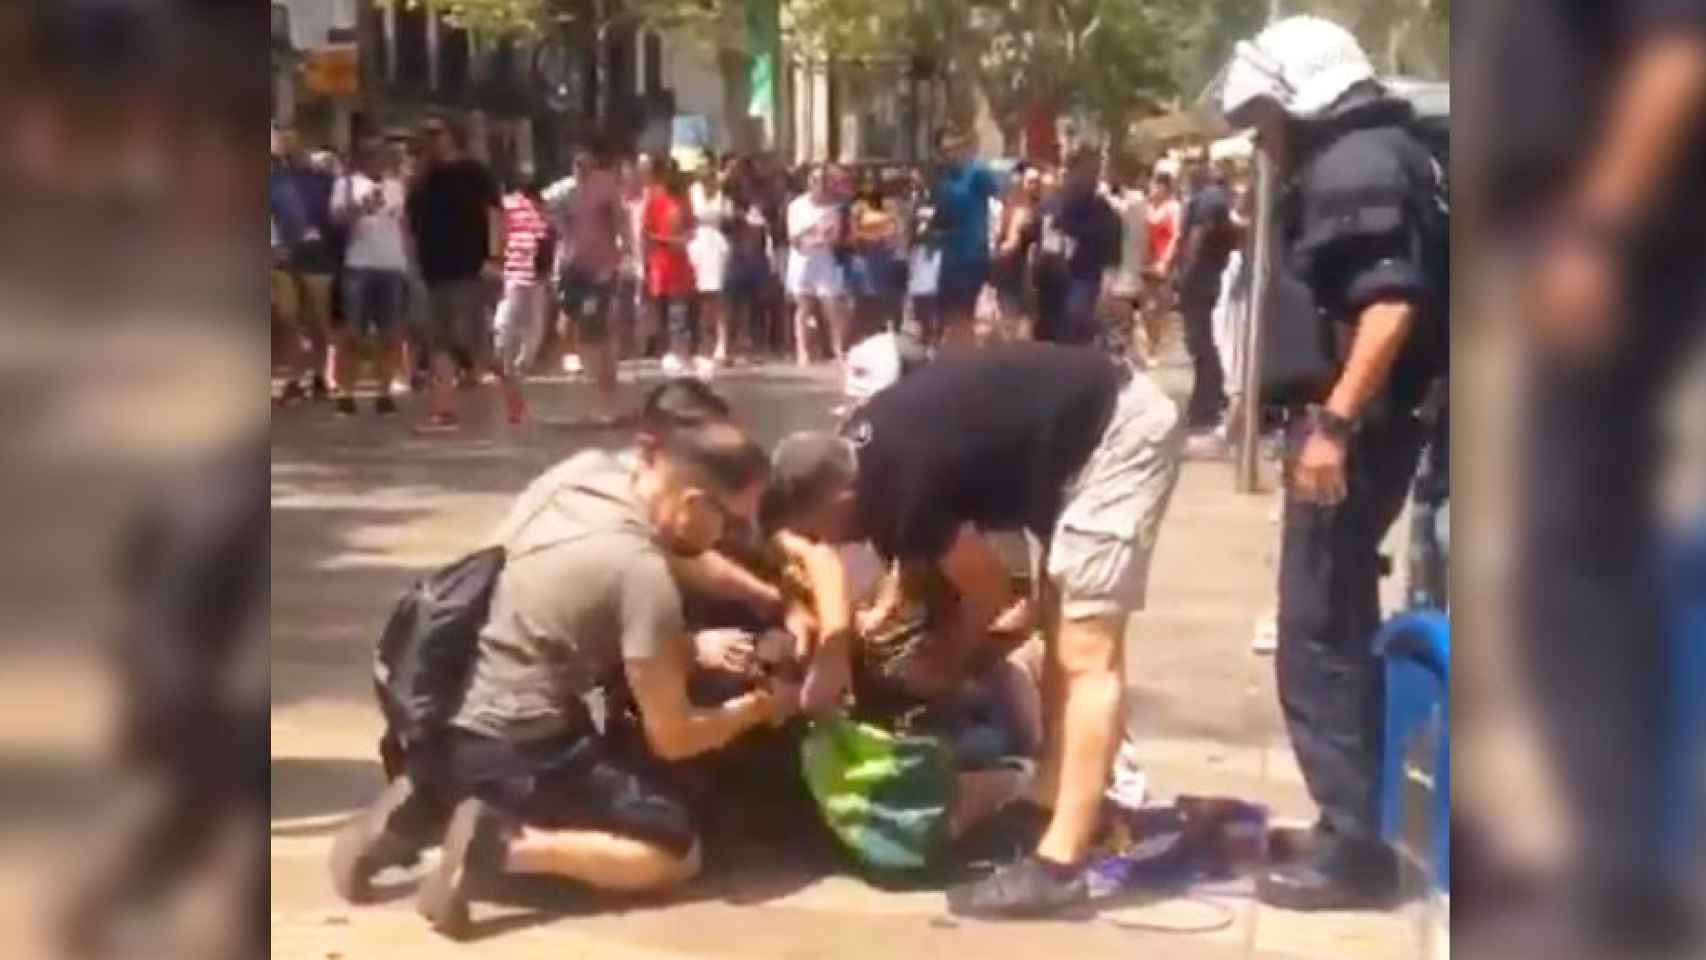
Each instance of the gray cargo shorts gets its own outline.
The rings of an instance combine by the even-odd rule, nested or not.
[[[1074,620],[1120,616],[1145,608],[1151,556],[1179,474],[1184,435],[1180,426],[1177,406],[1149,376],[1133,369],[1097,447],[1065,493],[1063,510],[1052,532],[1045,572],[1059,591],[1063,619]]]
[[[492,347],[491,327],[487,309],[487,284],[481,277],[429,285],[427,289],[428,307],[428,335],[431,348],[438,352],[462,351],[478,368],[482,368],[490,359]]]

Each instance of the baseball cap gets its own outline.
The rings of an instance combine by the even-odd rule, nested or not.
[[[1356,84],[1376,78],[1373,65],[1353,35],[1340,25],[1318,17],[1303,15],[1284,18],[1263,29],[1252,41],[1240,41],[1227,68],[1220,99],[1223,113],[1237,125],[1236,115],[1260,99],[1269,99],[1291,116],[1301,119],[1317,118]]]

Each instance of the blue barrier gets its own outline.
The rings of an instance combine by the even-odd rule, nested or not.
[[[1381,835],[1389,842],[1399,843],[1402,828],[1406,754],[1419,742],[1436,735],[1433,756],[1424,759],[1433,779],[1427,849],[1410,851],[1426,861],[1436,888],[1450,892],[1449,681],[1449,619],[1439,610],[1416,610],[1388,620],[1375,639],[1375,651],[1385,661],[1386,707],[1379,791]]]

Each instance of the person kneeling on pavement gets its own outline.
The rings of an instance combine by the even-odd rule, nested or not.
[[[467,932],[470,900],[500,874],[554,875],[613,892],[650,892],[674,888],[699,872],[700,854],[696,818],[672,782],[668,764],[723,748],[751,729],[781,723],[798,711],[799,691],[778,679],[715,707],[694,707],[686,692],[694,655],[670,558],[701,553],[723,536],[725,526],[753,517],[769,466],[762,450],[731,424],[718,422],[673,432],[632,465],[601,451],[578,454],[532,483],[512,509],[498,539],[507,554],[474,655],[467,691],[448,731],[443,781],[431,791],[457,803],[443,841],[443,859],[419,891],[418,909],[437,930],[453,937]],[[599,688],[623,691],[635,713],[632,727],[613,714],[598,728],[585,699]]]

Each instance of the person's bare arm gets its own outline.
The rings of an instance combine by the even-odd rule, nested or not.
[[[997,617],[1011,606],[1014,600],[1010,573],[1003,560],[980,531],[970,524],[962,524],[952,544],[939,561],[940,569],[958,592],[960,600],[958,623],[960,631],[969,634],[983,634]]]
[[[803,691],[802,708],[814,713],[833,708],[851,682],[853,626],[853,608],[844,564],[838,552],[832,547],[783,531],[776,535],[777,545],[801,566],[814,601],[817,639],[809,651],[810,663]]]
[[[1358,418],[1367,404],[1384,386],[1393,364],[1413,325],[1415,310],[1411,303],[1400,301],[1382,301],[1370,305],[1362,311],[1356,327],[1349,355],[1342,371],[1324,405],[1329,412],[1352,421]]]
[[[744,733],[764,723],[778,724],[792,714],[798,698],[773,689],[754,690],[713,708],[695,708],[686,696],[687,666],[684,656],[679,653],[647,659],[625,661],[625,673],[635,700],[649,747],[657,757],[667,761],[679,761],[721,748]]]
[[[1378,301],[1361,312],[1349,356],[1324,406],[1330,412],[1353,422],[1386,382],[1393,363],[1413,327],[1415,312],[1413,305],[1402,301]],[[1329,506],[1342,502],[1347,493],[1345,442],[1316,431],[1312,431],[1303,441],[1292,469],[1293,491],[1302,501]]]
[[[694,591],[743,604],[766,622],[777,622],[783,613],[783,598],[780,590],[718,551],[710,550],[692,557],[671,556],[670,561],[671,571],[679,581]]]

